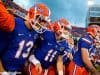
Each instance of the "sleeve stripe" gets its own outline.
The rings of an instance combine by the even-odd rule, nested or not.
[[[89,39],[83,38],[81,39],[84,40],[86,42],[91,43],[91,41],[87,40]]]

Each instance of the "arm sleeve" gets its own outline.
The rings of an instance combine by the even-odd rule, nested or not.
[[[7,31],[5,32],[9,32],[13,31],[14,27],[15,27],[15,23],[14,16],[8,13],[8,12],[4,6],[3,3],[0,2],[0,30]]]

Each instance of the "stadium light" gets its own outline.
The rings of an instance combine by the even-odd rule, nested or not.
[[[92,6],[94,4],[94,0],[88,0],[88,6]]]

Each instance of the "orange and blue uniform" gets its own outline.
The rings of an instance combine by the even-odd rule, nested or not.
[[[3,66],[6,71],[12,71],[10,72],[17,71],[21,71],[21,70],[24,65],[26,61],[27,60],[32,48],[33,48],[34,44],[34,43],[38,37],[38,33],[34,30],[32,30],[34,29],[30,30],[27,28],[25,23],[23,19],[17,17],[13,17],[13,15],[10,15],[7,11],[3,4],[1,2],[0,5],[0,35],[3,35],[1,36],[0,37],[0,56],[2,63]]]
[[[90,56],[91,54],[90,55],[91,51],[92,50],[94,50],[90,48],[93,48],[93,40],[88,34],[84,36],[79,39],[78,46],[78,50],[75,54],[73,58],[73,60],[69,65],[69,74],[67,75],[89,75],[88,71],[85,69],[85,64],[84,64],[81,56],[82,56],[81,52],[81,48],[86,48],[88,51]]]
[[[65,39],[58,42],[55,37],[55,33],[51,31],[46,31],[42,34],[42,38],[43,38],[38,48],[36,48],[33,54],[34,54],[37,60],[39,60],[43,69],[48,69],[48,74],[46,75],[56,75],[56,71],[55,73],[56,69],[55,71],[56,68],[52,67],[55,66],[53,65],[57,63],[56,62],[58,55],[60,55],[65,54],[70,51],[68,51],[69,49],[68,48],[68,44],[67,44]],[[30,67],[32,74],[32,75],[36,75],[35,68],[34,64],[33,67],[31,65],[31,69]]]

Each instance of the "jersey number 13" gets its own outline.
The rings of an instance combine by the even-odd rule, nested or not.
[[[15,58],[18,58],[21,56],[24,58],[28,57],[28,55],[29,55],[30,51],[33,46],[33,42],[32,41],[25,42],[25,40],[23,40],[19,43],[19,47],[16,53]],[[24,49],[26,50],[26,52],[23,52]],[[26,47],[24,48],[24,47]],[[26,48],[26,49],[25,48]]]

